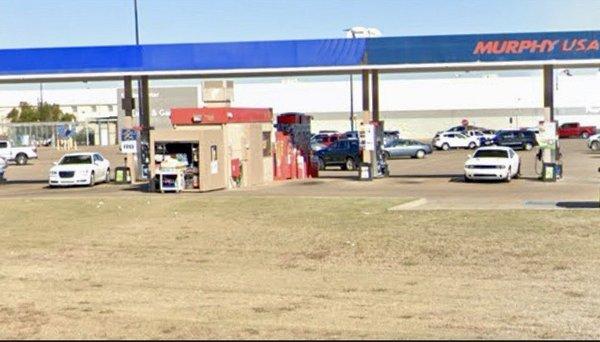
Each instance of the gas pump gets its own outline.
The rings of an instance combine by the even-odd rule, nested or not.
[[[367,124],[361,124],[359,130],[359,135],[360,147],[362,151],[362,162],[359,167],[359,180],[370,180],[374,178],[388,177],[389,171],[383,148],[384,127],[382,121],[374,121]]]
[[[539,174],[542,181],[555,181],[558,179],[562,178],[562,155],[560,151],[560,147],[557,132],[557,123],[550,121],[542,121],[539,126],[539,150],[536,156],[536,172]],[[538,172],[538,165],[541,165],[541,170]]]

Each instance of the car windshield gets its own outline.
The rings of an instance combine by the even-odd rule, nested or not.
[[[505,150],[480,150],[475,153],[474,158],[508,158],[508,152]]]
[[[63,157],[59,164],[62,165],[84,164],[92,164],[92,159],[90,155],[73,155],[71,156],[67,156]]]

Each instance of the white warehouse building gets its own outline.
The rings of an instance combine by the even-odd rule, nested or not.
[[[543,87],[541,75],[517,73],[512,75],[463,73],[413,77],[394,75],[383,75],[380,80],[380,111],[386,130],[399,130],[404,137],[430,139],[435,132],[457,125],[464,119],[475,125],[496,129],[535,126],[543,115]],[[350,129],[350,84],[348,76],[335,78],[313,77],[243,80],[235,80],[232,107],[271,107],[275,113],[290,112],[303,112],[313,116],[313,132],[323,129],[334,129],[345,131]],[[79,121],[92,122],[111,118],[115,119],[119,112],[118,90],[123,84],[111,81],[109,85],[89,86],[85,88],[61,88],[46,86],[42,94],[38,88],[15,90],[4,86],[0,91],[0,118],[4,119],[7,113],[23,101],[36,105],[42,96],[45,102],[59,104],[63,111],[75,114]],[[588,71],[574,73],[556,72],[555,83],[555,116],[558,122],[579,122],[583,124],[600,126],[600,71]],[[158,88],[188,85],[199,89],[195,93],[198,98],[190,99],[189,106],[203,106],[200,80],[181,81],[151,81],[151,88]],[[354,76],[354,112],[357,118],[361,117],[361,89],[360,76]],[[164,119],[159,125],[164,125]]]

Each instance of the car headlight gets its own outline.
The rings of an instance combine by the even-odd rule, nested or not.
[[[503,165],[497,165],[496,168],[499,169],[504,169],[507,167]]]
[[[475,167],[472,165],[466,165],[465,168],[468,169],[472,169]]]
[[[91,171],[89,170],[79,170],[78,173],[85,175],[86,175]]]
[[[55,176],[59,173],[56,171],[52,170],[49,172],[50,176]]]

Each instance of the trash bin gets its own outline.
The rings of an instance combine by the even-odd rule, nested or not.
[[[361,163],[359,166],[359,180],[362,181],[372,181],[371,164],[369,163]]]
[[[542,176],[541,174],[542,181],[552,181],[550,182],[556,181],[557,169],[557,164],[555,163],[543,163],[542,172]]]
[[[117,167],[115,170],[115,183],[120,184],[127,184],[131,183],[131,175],[130,168],[128,167]]]
[[[563,167],[562,163],[557,163],[555,166],[555,170],[556,178],[558,179],[562,179],[563,171]]]

